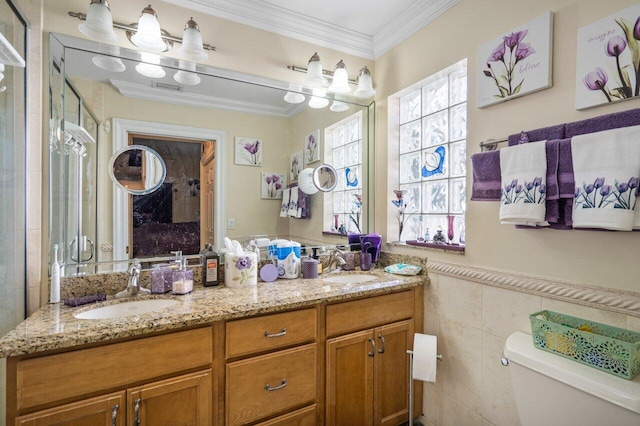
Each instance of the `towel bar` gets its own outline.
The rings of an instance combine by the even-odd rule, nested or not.
[[[508,142],[508,138],[504,138],[502,139],[488,139],[479,143],[480,149],[481,147],[481,152],[488,151],[493,151],[497,149],[497,144],[501,143]]]

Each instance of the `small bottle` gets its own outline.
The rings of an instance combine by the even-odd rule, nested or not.
[[[58,262],[58,246],[56,243],[53,247],[54,253],[53,258],[53,262],[51,266],[51,271],[50,294],[50,303],[60,303],[60,266]]]
[[[204,251],[202,253],[202,260],[204,271],[204,286],[219,286],[219,277],[218,270],[220,266],[220,257],[218,254],[210,244],[206,244]]]
[[[312,258],[316,260],[318,263],[318,269],[317,273],[320,274],[322,274],[323,266],[322,268],[322,263],[319,259],[318,251],[318,247],[313,247],[312,249],[313,255],[312,253]]]

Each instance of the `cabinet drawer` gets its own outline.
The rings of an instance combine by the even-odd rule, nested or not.
[[[328,305],[326,309],[326,330],[327,336],[333,336],[377,326],[414,317],[414,294],[413,289],[396,293]]]
[[[300,310],[232,321],[226,323],[226,358],[233,358],[250,354],[269,351],[316,340],[317,336],[317,314],[315,308]]]
[[[255,426],[314,426],[317,424],[316,420],[316,405],[314,405],[297,410],[267,421],[259,423]]]
[[[19,411],[27,408],[47,405],[55,402],[69,400],[85,395],[122,387],[131,384],[211,364],[213,351],[211,327],[207,327],[85,349],[19,361],[16,369],[17,387],[17,400],[15,409]]]
[[[317,374],[316,370],[317,356],[316,344],[309,344],[304,346],[230,363],[226,366],[226,412],[228,425],[236,425],[249,423],[296,407],[311,403],[316,400],[317,386]]]

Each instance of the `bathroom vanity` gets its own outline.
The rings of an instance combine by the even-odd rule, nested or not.
[[[73,315],[96,307],[69,308],[60,304],[44,306],[0,341],[0,356],[7,357],[7,424],[26,425],[74,424],[137,425],[187,424],[192,425],[230,425],[399,424],[407,420],[409,363],[406,350],[411,349],[414,331],[422,331],[422,289],[427,277],[401,277],[375,271],[376,280],[364,283],[330,283],[322,279],[278,281],[245,288],[198,288],[193,293],[183,296],[165,296],[181,301],[178,306],[140,315],[96,320],[78,320]],[[421,386],[416,386],[415,402],[421,401]]]

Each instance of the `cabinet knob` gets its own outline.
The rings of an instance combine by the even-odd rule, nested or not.
[[[267,383],[265,386],[265,390],[270,391],[268,392],[275,391],[285,388],[287,385],[287,381],[286,379],[282,379],[281,384],[277,386],[273,387],[272,387]]]
[[[265,331],[264,334],[265,337],[270,338],[281,337],[286,335],[287,333],[287,332],[286,328],[282,328],[282,329],[280,332],[276,333],[270,333],[269,331]]]

